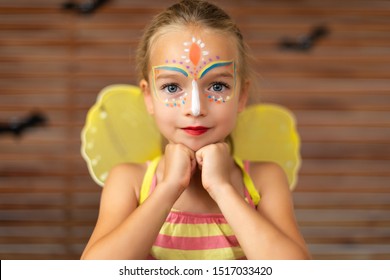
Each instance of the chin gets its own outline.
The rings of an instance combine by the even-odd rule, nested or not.
[[[188,147],[195,152],[196,152],[202,148],[210,144],[204,144],[202,145],[189,145]]]
[[[216,143],[221,142],[224,140],[218,141],[219,140],[211,142],[197,141],[192,141],[186,142],[188,141],[184,141],[180,144],[182,144],[186,146],[190,149],[196,152],[202,148],[211,144],[215,144]]]
[[[183,141],[179,141],[177,142],[171,142],[169,143],[181,144],[185,146],[195,152],[202,148],[202,147],[206,146],[206,145],[198,143],[190,143]]]

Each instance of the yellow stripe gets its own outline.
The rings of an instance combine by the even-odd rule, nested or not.
[[[214,224],[174,224],[165,222],[160,231],[160,235],[161,234],[177,237],[197,237],[214,236],[218,236],[222,235],[226,236],[230,236],[234,235],[232,228],[227,224],[218,224],[220,225]]]
[[[150,163],[144,176],[143,181],[141,188],[139,202],[139,204],[141,204],[145,201],[149,194],[151,185],[155,172],[157,165],[161,157],[157,157],[153,160]]]
[[[243,176],[244,185],[245,185],[250,195],[255,206],[257,206],[260,200],[260,196],[256,188],[255,187],[253,182],[249,175],[245,170],[242,160],[236,157],[234,157],[234,159],[237,165],[241,168]]]
[[[162,260],[229,260],[240,259],[245,257],[243,250],[239,247],[227,248],[214,249],[206,250],[185,250],[169,249],[163,248],[156,246],[152,246],[151,254],[154,258]]]

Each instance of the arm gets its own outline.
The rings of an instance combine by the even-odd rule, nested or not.
[[[138,206],[138,197],[137,193],[142,182],[146,167],[140,165],[132,164],[121,165],[113,168],[106,182],[102,195],[98,220],[93,233],[82,255],[82,259],[145,259],[149,253],[152,246],[164,222],[174,203],[188,185],[191,177],[191,173],[194,168],[193,156],[192,152],[181,145],[170,145],[166,150],[164,173],[161,181],[153,192],[142,205]]]
[[[99,215],[97,223],[93,233],[82,255],[82,259],[144,259],[146,258],[167,215],[175,200],[175,197],[163,192],[164,186],[159,186],[141,206],[137,208],[138,203],[136,193],[136,186],[139,186],[142,182],[144,171],[138,166],[126,164],[115,167],[110,173],[102,192]]]
[[[238,240],[248,259],[306,259],[310,257],[303,239],[300,233],[294,216],[291,196],[286,177],[282,169],[277,164],[263,163],[252,164],[250,174],[261,195],[261,200],[256,210],[249,206],[243,199],[231,183],[229,178],[230,168],[228,163],[231,159],[228,148],[224,143],[202,148],[197,154],[197,159],[202,165],[202,182],[205,188],[216,202],[235,233]]]
[[[248,259],[306,259],[310,258],[305,242],[298,228],[293,211],[293,206],[291,195],[285,175],[282,169],[277,164],[261,163],[257,163],[252,166],[250,173],[256,186],[260,186],[261,199],[256,211],[250,207],[239,195],[232,186],[226,186],[216,199],[217,203],[225,217],[233,229]]]

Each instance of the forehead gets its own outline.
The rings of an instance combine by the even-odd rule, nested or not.
[[[211,30],[199,32],[181,29],[179,30],[170,30],[157,37],[151,48],[150,61],[151,66],[174,63],[198,65],[216,60],[237,60],[237,49],[232,37]]]

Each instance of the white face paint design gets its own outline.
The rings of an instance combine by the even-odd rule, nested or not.
[[[196,117],[200,115],[200,106],[199,91],[197,82],[194,80],[192,80],[192,102],[191,109],[192,115]]]

